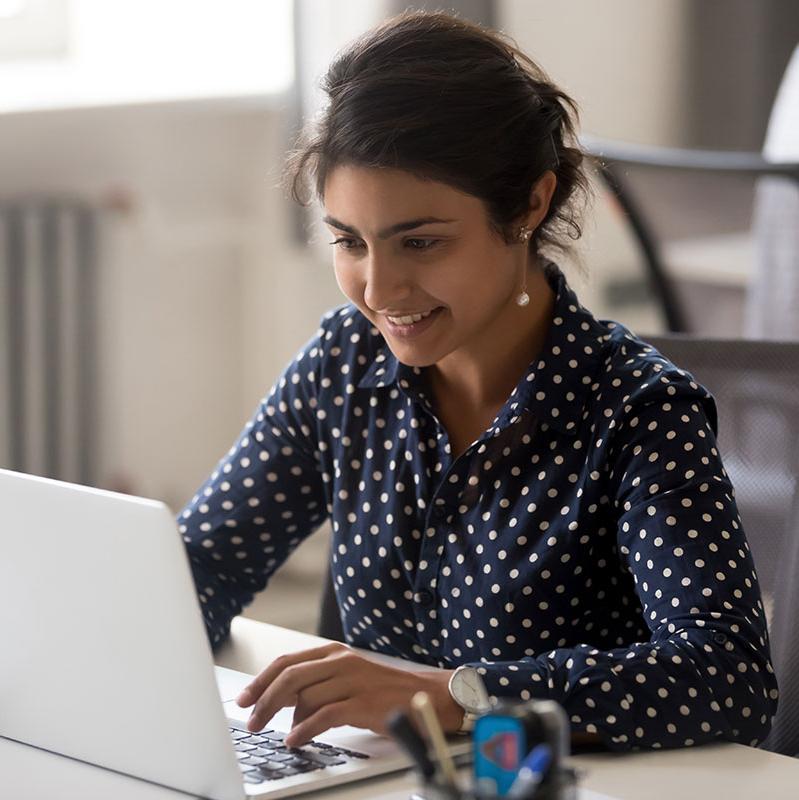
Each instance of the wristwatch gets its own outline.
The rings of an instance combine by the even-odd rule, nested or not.
[[[491,707],[489,696],[482,679],[476,668],[467,666],[461,666],[455,670],[450,679],[448,685],[450,696],[464,711],[464,716],[460,727],[457,732],[463,734],[471,732],[474,726],[476,719],[486,713]]]

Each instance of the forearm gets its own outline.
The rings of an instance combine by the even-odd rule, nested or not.
[[[674,637],[610,651],[600,651],[584,646],[554,650],[535,658],[514,662],[474,664],[482,674],[490,695],[497,697],[554,699],[565,708],[573,733],[597,736],[610,748],[621,750],[637,747],[680,747],[718,739],[751,743],[763,740],[776,704],[776,684],[768,670],[753,670],[746,654],[725,651],[724,643],[716,643],[711,632],[692,631],[683,639],[679,630]]]

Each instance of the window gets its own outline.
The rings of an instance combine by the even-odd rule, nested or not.
[[[287,90],[293,79],[292,0],[135,0],[0,0],[0,113],[46,109],[192,99],[269,96]]]

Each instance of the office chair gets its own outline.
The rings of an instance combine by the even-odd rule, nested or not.
[[[786,755],[799,756],[799,626],[796,622],[799,606],[799,422],[799,342],[780,342],[753,340],[705,340],[683,336],[645,337],[661,354],[691,374],[715,396],[719,419],[718,442],[723,462],[735,488],[736,500],[760,581],[769,624],[772,660],[780,687],[779,706],[770,735],[763,748]]]
[[[737,336],[746,328],[748,336],[799,339],[799,327],[793,309],[799,299],[799,52],[798,46],[787,68],[771,114],[764,148],[761,153],[650,147],[586,136],[580,139],[601,180],[616,201],[640,251],[651,290],[659,305],[666,329],[672,332],[718,333],[708,312],[708,300],[718,307],[715,326]],[[751,285],[744,305],[740,302],[741,286]]]
[[[345,641],[338,604],[335,594],[331,572],[329,567],[325,575],[325,582],[321,597],[319,617],[317,627],[317,635],[333,640],[341,642]]]

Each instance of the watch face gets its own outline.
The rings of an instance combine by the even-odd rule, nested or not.
[[[476,714],[486,711],[490,705],[488,695],[481,677],[475,668],[467,667],[461,667],[453,674],[450,684],[450,690],[453,697],[459,705],[467,711]]]

